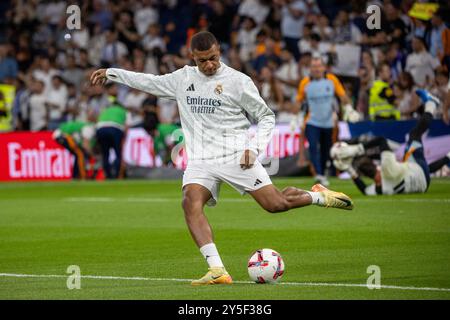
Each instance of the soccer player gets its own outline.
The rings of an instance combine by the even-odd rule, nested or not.
[[[301,103],[306,100],[308,106],[308,110],[305,122],[304,134],[300,140],[300,155],[302,158],[303,152],[303,136],[306,136],[309,144],[309,153],[312,164],[314,168],[316,182],[320,183],[325,186],[330,185],[325,175],[325,167],[328,160],[330,160],[329,154],[333,141],[333,129],[335,126],[335,120],[333,106],[336,95],[344,107],[344,113],[346,116],[357,112],[353,109],[343,86],[336,76],[327,72],[322,58],[316,57],[311,60],[310,72],[310,76],[303,78],[299,85],[298,90],[297,101]]]
[[[54,140],[64,147],[73,155],[75,160],[72,175],[73,179],[86,179],[86,161],[93,153],[92,148],[95,137],[95,129],[93,123],[78,121],[70,121],[60,125],[59,128],[54,131],[52,136]]]
[[[425,90],[419,89],[415,92],[421,99],[425,105],[425,112],[418,121],[417,125],[410,131],[408,141],[404,153],[403,162],[397,161],[394,153],[390,148],[386,139],[382,137],[378,137],[366,142],[340,147],[336,153],[336,159],[333,161],[337,169],[349,172],[355,184],[362,193],[366,195],[394,194],[407,193],[422,193],[427,191],[430,183],[430,172],[434,172],[443,166],[450,163],[450,153],[446,156],[429,165],[426,161],[421,137],[429,127],[433,118],[433,115],[440,101]],[[368,186],[364,183],[357,172],[352,166],[353,157],[363,156],[368,150],[377,146],[381,153],[381,164],[379,168],[367,157],[363,159],[358,167],[363,174],[374,180],[374,183]]]
[[[256,87],[250,77],[229,67],[220,61],[220,47],[214,35],[208,32],[200,32],[191,37],[190,48],[196,66],[186,66],[174,72],[160,76],[132,72],[113,68],[96,70],[91,76],[92,85],[101,84],[108,79],[145,91],[155,96],[177,100],[189,163],[184,173],[182,186],[183,196],[182,205],[189,230],[209,266],[209,270],[205,276],[192,282],[192,285],[223,284],[232,284],[232,278],[225,269],[213,239],[212,230],[204,213],[204,205],[214,206],[218,200],[220,185],[224,181],[243,194],[248,193],[266,210],[272,213],[280,212],[313,204],[326,207],[332,207],[350,210],[354,207],[352,200],[345,194],[328,190],[317,192],[304,191],[295,187],[289,187],[281,191],[274,187],[266,171],[257,159],[257,155],[264,151],[271,137],[275,119],[274,115],[260,96]],[[248,131],[250,124],[244,113],[247,113],[257,121],[258,127],[256,136],[249,138]]]

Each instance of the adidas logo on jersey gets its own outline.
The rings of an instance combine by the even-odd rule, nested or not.
[[[195,91],[194,84],[192,83],[187,89],[186,91]]]
[[[254,182],[254,186],[256,186],[261,183],[263,182],[259,179],[256,179],[255,184]]]

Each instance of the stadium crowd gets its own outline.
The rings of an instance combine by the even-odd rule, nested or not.
[[[450,34],[447,1],[440,1],[440,7],[429,17],[418,19],[408,14],[415,1],[411,0],[360,1],[324,0],[223,0],[115,0],[68,1],[54,0],[9,0],[0,2],[0,84],[13,84],[16,88],[11,110],[4,108],[5,97],[0,94],[0,118],[10,116],[8,122],[3,121],[0,131],[23,130],[54,130],[67,121],[92,121],[113,101],[119,103],[127,109],[126,127],[144,126],[151,134],[158,124],[177,124],[179,120],[176,102],[152,97],[145,93],[120,85],[116,87],[89,86],[89,75],[98,67],[115,67],[141,72],[160,74],[171,72],[187,64],[193,64],[187,46],[190,36],[199,30],[208,30],[215,34],[221,45],[223,60],[226,64],[251,76],[269,107],[275,112],[278,122],[294,122],[303,108],[295,101],[300,80],[309,75],[312,56],[322,56],[330,72],[338,59],[334,47],[341,44],[351,44],[361,49],[360,63],[355,77],[336,74],[343,84],[356,109],[366,120],[397,119],[410,119],[418,116],[421,112],[419,99],[413,93],[416,88],[426,88],[443,101],[437,116],[449,122],[449,107]],[[68,31],[66,8],[74,3],[81,8],[81,29]],[[366,7],[376,3],[381,9],[381,29],[368,29]],[[377,108],[383,109],[383,114],[377,114]],[[337,106],[337,115],[342,118],[341,112]]]

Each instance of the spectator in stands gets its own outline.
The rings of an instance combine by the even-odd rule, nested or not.
[[[279,64],[280,57],[279,59],[280,48],[277,44],[272,38],[264,36],[264,42],[260,42],[256,48],[256,52],[255,54],[256,58],[254,59],[252,64],[255,71],[259,73],[263,67],[267,66],[270,60],[275,61]]]
[[[377,79],[373,83],[369,91],[369,114],[370,120],[374,121],[381,120],[400,120],[400,113],[397,109],[394,104],[395,98],[393,91],[390,84],[391,78],[391,74],[389,64],[383,63],[377,68]]]
[[[393,80],[397,80],[399,76],[403,70],[405,66],[405,62],[406,58],[400,48],[398,43],[392,43],[389,47],[386,54],[386,62],[390,65],[392,78]]]
[[[64,114],[68,96],[67,88],[63,80],[59,75],[53,76],[49,90],[47,90],[47,94],[45,105],[47,109],[48,119],[47,130],[55,130],[64,121],[63,116]]]
[[[350,42],[355,43],[359,43],[361,40],[361,33],[357,26],[350,20],[348,12],[344,10],[340,10],[337,15],[333,23],[334,29],[333,38],[332,40],[337,43],[348,43]]]
[[[405,38],[408,32],[408,28],[400,16],[400,11],[398,7],[392,2],[386,2],[383,7],[383,11],[385,18],[381,25],[382,35],[381,39],[384,43],[388,43],[390,44],[395,43],[404,48]]]
[[[93,11],[91,15],[89,16],[88,21],[93,24],[96,25],[96,24],[100,25],[102,31],[104,31],[112,27],[113,21],[113,15],[111,11],[107,9],[107,3],[106,3],[102,0],[93,0]]]
[[[105,34],[106,38],[106,44],[102,51],[102,55],[101,59],[103,65],[110,67],[114,67],[118,65],[120,59],[129,54],[127,46],[122,42],[117,39],[117,31],[114,29],[108,29]]]
[[[430,89],[430,92],[438,98],[442,102],[439,106],[436,111],[435,118],[444,118],[444,108],[443,104],[446,103],[447,96],[449,96],[449,73],[445,67],[441,67],[436,71],[435,80],[433,84]]]
[[[106,36],[104,32],[102,32],[102,28],[100,24],[94,24],[91,29],[91,36],[89,40],[88,47],[88,59],[91,64],[96,65],[100,65],[102,56],[103,49],[106,44]]]
[[[444,54],[443,35],[449,28],[445,25],[444,20],[444,11],[441,9],[434,13],[431,19],[431,26],[432,26],[430,34],[429,47],[429,51],[432,56],[441,60],[444,58]]]
[[[285,0],[279,2],[282,4],[281,17],[281,33],[285,42],[287,49],[293,54],[295,59],[298,60],[300,56],[300,53],[298,47],[298,43],[303,35],[303,26],[305,23],[305,15],[307,11],[307,7],[303,1],[295,0]]]
[[[252,59],[253,52],[255,51],[256,42],[258,33],[260,29],[257,26],[255,21],[252,17],[242,16],[242,22],[239,29],[237,33],[236,44],[239,49],[239,56],[242,61],[246,63]]]
[[[48,120],[47,109],[45,105],[47,98],[45,91],[45,85],[44,81],[37,79],[33,79],[27,84],[30,86],[31,92],[27,108],[27,112],[29,116],[30,128],[31,131],[39,131],[47,129]]]
[[[279,67],[274,72],[274,77],[279,81],[285,100],[295,102],[295,98],[298,84],[300,80],[299,69],[298,63],[295,60],[291,52],[285,49],[281,51],[280,58],[281,63]]]
[[[211,12],[208,17],[209,25],[208,30],[215,35],[217,39],[221,45],[222,49],[226,49],[229,46],[230,42],[231,25],[232,23],[234,11],[231,5],[227,5],[225,1],[213,0],[210,5],[211,7]]]
[[[128,92],[123,102],[123,104],[127,111],[127,116],[126,123],[127,127],[133,127],[142,126],[144,119],[144,114],[141,106],[148,96],[145,92],[131,88]]]
[[[140,37],[133,23],[132,13],[128,11],[123,11],[119,13],[119,18],[114,25],[117,32],[117,40],[121,43],[125,44],[127,48],[128,52],[132,52],[136,46],[140,39]]]
[[[9,53],[10,49],[8,44],[4,43],[0,43],[0,83],[5,83],[12,84],[17,76],[18,70],[18,66],[17,62],[15,58],[10,56]]]
[[[303,52],[299,61],[298,65],[299,79],[301,79],[310,75],[310,68],[312,56],[311,52]]]
[[[317,16],[317,22],[313,28],[313,33],[315,33],[319,35],[323,42],[324,41],[328,41],[332,39],[333,37],[333,30],[330,26],[329,24],[329,20],[325,15],[321,14]]]
[[[166,51],[166,45],[163,39],[160,34],[160,28],[158,24],[151,24],[148,28],[147,32],[146,33],[143,37],[141,41],[142,46],[147,52],[151,53],[156,49],[157,49],[162,53]]]
[[[84,76],[84,72],[83,71],[76,63],[75,57],[72,55],[68,55],[66,58],[66,66],[64,70],[61,75],[65,82],[74,84],[75,85],[77,90],[80,90],[83,83]]]
[[[138,34],[142,37],[148,32],[149,26],[158,24],[159,15],[159,11],[154,7],[152,0],[140,0],[140,6],[137,7],[134,13],[134,24],[136,27]]]
[[[396,85],[396,89],[394,89],[394,94],[396,98],[395,103],[397,107],[401,114],[401,119],[407,120],[412,118],[413,114],[419,107],[421,103],[418,97],[415,93],[416,88],[413,77],[410,73],[405,71],[400,74],[397,81]]]
[[[31,50],[30,43],[30,36],[26,33],[21,33],[18,38],[18,43],[16,44],[15,51],[16,52],[15,56],[18,66],[18,71],[23,72],[27,72],[31,65],[33,61],[32,48]]]
[[[85,70],[93,67],[89,60],[89,56],[87,50],[83,49],[80,49],[79,52],[78,61],[77,63],[79,68],[80,68],[83,70]]]
[[[44,84],[44,88],[46,94],[51,87],[52,78],[56,75],[58,74],[58,70],[53,67],[51,62],[50,61],[49,57],[44,55],[37,58],[38,68],[36,68],[33,72],[33,77],[36,79],[41,80]]]
[[[281,85],[280,84],[276,77],[275,78],[272,71],[267,65],[261,69],[259,76],[260,78],[259,84],[260,88],[260,93],[262,97],[265,101],[268,106],[275,114],[279,111],[282,106],[284,102],[284,97]]]
[[[270,10],[270,6],[269,5],[270,1],[260,0],[245,0],[241,2],[238,8],[238,15],[242,17],[243,16],[252,16],[258,26],[261,26],[266,19],[269,14]]]
[[[13,117],[13,126],[14,130],[29,130],[29,98],[31,93],[30,89],[27,85],[23,75],[18,77],[16,91],[16,95],[14,99],[12,111]]]
[[[413,77],[416,84],[421,87],[424,87],[431,84],[434,80],[434,73],[435,69],[440,65],[439,60],[431,55],[427,50],[424,39],[418,37],[414,37],[412,41],[412,48],[413,52],[408,55],[406,61],[406,65],[405,70],[411,73]]]

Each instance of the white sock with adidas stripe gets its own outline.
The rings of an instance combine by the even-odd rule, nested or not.
[[[325,200],[321,192],[313,192],[307,191],[309,195],[310,195],[312,199],[312,203],[311,204],[322,206],[325,204]]]
[[[200,251],[205,258],[210,268],[217,267],[224,267],[224,266],[221,259],[217,249],[214,243],[210,243],[205,245],[200,248]]]

